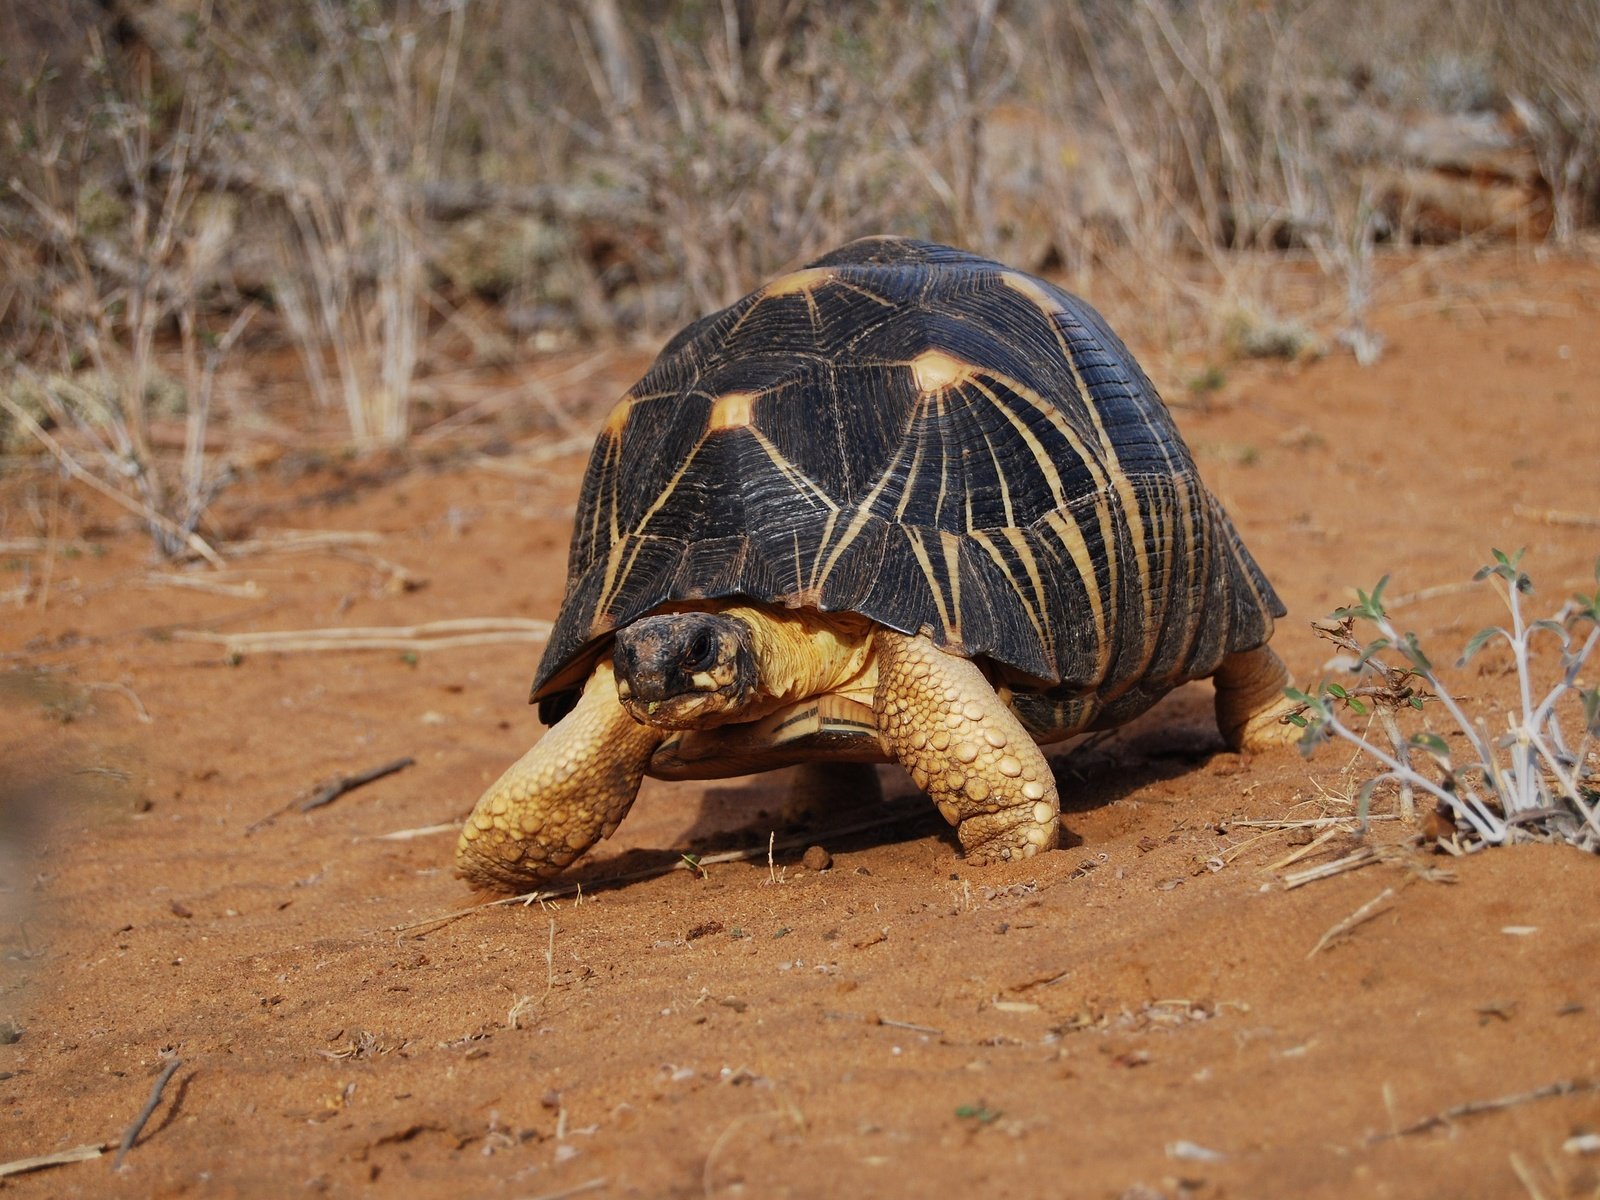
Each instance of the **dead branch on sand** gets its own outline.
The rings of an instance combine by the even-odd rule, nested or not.
[[[221,644],[229,657],[260,653],[287,653],[368,650],[420,651],[515,643],[544,643],[552,628],[550,621],[517,618],[460,618],[407,626],[320,629],[223,634],[200,630],[176,630],[173,639]]]
[[[1544,1099],[1600,1091],[1600,1081],[1577,1079],[1558,1081],[1529,1091],[1486,1100],[1463,1102],[1388,1133],[1370,1135],[1367,1140],[1369,1145],[1423,1132],[1446,1125],[1459,1118],[1503,1110]]]
[[[145,1104],[124,1133],[112,1166],[112,1170],[120,1170],[126,1155],[133,1145],[159,1103],[164,1090],[173,1075],[183,1065],[181,1059],[173,1058],[165,1066],[157,1078]]]
[[[1340,938],[1347,935],[1360,925],[1380,914],[1383,904],[1395,896],[1394,888],[1389,887],[1328,929],[1306,956],[1308,960]]]

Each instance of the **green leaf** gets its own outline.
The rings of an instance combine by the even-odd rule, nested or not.
[[[1287,714],[1286,719],[1292,724],[1303,729],[1307,727],[1309,723],[1304,715],[1297,713]]]
[[[993,1109],[981,1104],[965,1104],[958,1106],[955,1110],[955,1114],[959,1119],[972,1120],[982,1124],[990,1124],[999,1118],[1002,1114],[1000,1110]]]
[[[1384,575],[1375,587],[1368,603],[1375,617],[1380,617],[1384,615],[1381,598],[1384,590],[1390,581],[1390,576]]]
[[[1361,652],[1360,662],[1365,663],[1377,653],[1390,647],[1390,640],[1385,637],[1380,637],[1367,645]]]
[[[1456,665],[1459,667],[1464,666],[1497,634],[1507,637],[1510,641],[1510,635],[1503,629],[1499,627],[1492,627],[1481,630],[1470,639]]]
[[[1450,755],[1449,746],[1441,736],[1431,733],[1416,733],[1410,739],[1411,745],[1427,750],[1431,753],[1447,761]]]
[[[1351,710],[1359,715],[1366,715],[1368,710],[1364,703],[1358,698],[1351,697],[1346,701]]]
[[[1344,687],[1335,683],[1331,683],[1325,686],[1328,693],[1342,700],[1348,700],[1348,693]]]
[[[1400,649],[1407,659],[1423,673],[1432,673],[1431,663],[1421,649],[1415,634],[1408,632],[1404,636]]]
[[[1528,631],[1541,630],[1555,634],[1564,649],[1570,645],[1570,639],[1567,629],[1560,623],[1552,619],[1541,619],[1530,623]]]
[[[1378,620],[1384,616],[1381,597],[1390,577],[1386,575],[1378,583],[1370,594],[1360,589],[1356,589],[1357,601],[1354,605],[1341,607],[1334,610],[1332,616],[1339,619],[1353,618],[1357,617],[1369,620]]]
[[[1284,692],[1285,696],[1292,701],[1298,704],[1313,705],[1315,702],[1312,697],[1303,691],[1292,687],[1285,687]]]
[[[1423,709],[1423,700],[1421,696],[1417,695],[1413,695],[1409,698],[1409,702],[1412,707],[1419,711]]]

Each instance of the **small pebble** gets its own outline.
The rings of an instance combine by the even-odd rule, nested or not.
[[[804,868],[816,872],[826,871],[832,867],[832,855],[824,848],[815,844],[805,851],[802,861]]]

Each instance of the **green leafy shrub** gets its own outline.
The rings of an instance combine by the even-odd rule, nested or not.
[[[1334,738],[1349,742],[1385,768],[1361,787],[1357,807],[1364,818],[1374,790],[1386,781],[1398,784],[1407,803],[1415,791],[1432,797],[1468,847],[1533,840],[1564,841],[1590,851],[1600,851],[1600,780],[1595,761],[1600,755],[1600,688],[1579,678],[1600,639],[1600,593],[1573,596],[1553,617],[1528,621],[1522,606],[1533,585],[1520,566],[1521,551],[1511,557],[1495,549],[1494,560],[1474,576],[1498,589],[1510,615],[1510,625],[1485,628],[1468,641],[1457,668],[1498,639],[1508,647],[1519,692],[1516,707],[1502,716],[1503,732],[1492,732],[1488,717],[1467,712],[1412,633],[1399,630],[1381,600],[1388,577],[1316,629],[1353,656],[1354,685],[1324,681],[1314,694],[1289,689],[1299,707],[1289,719],[1306,730],[1300,742],[1303,754]],[[1397,716],[1437,703],[1456,726],[1445,735],[1430,731],[1402,735]],[[1542,636],[1559,648],[1559,671],[1553,683],[1536,684],[1533,643]],[[1348,714],[1370,718],[1384,733],[1382,746],[1345,721]],[[1367,642],[1356,636],[1359,625],[1371,626],[1378,636]]]

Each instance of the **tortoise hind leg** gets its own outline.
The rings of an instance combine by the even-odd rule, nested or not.
[[[636,723],[620,705],[609,658],[596,667],[576,707],[552,727],[543,738],[484,793],[464,826],[456,851],[457,872],[477,887],[513,891],[534,886],[556,874],[601,838],[612,834],[631,806],[650,758],[662,736],[661,731]]]
[[[1229,654],[1214,674],[1216,715],[1221,732],[1231,749],[1253,751],[1290,743],[1300,737],[1300,730],[1280,720],[1293,706],[1283,692],[1291,683],[1285,665],[1270,647],[1264,645],[1252,650]]]
[[[1024,857],[1057,845],[1059,798],[1048,763],[1036,744],[973,662],[942,651],[927,639],[880,630],[874,635],[878,677],[874,708],[883,745],[908,769],[915,783],[933,799],[948,822],[956,826],[968,859],[979,864]]]

